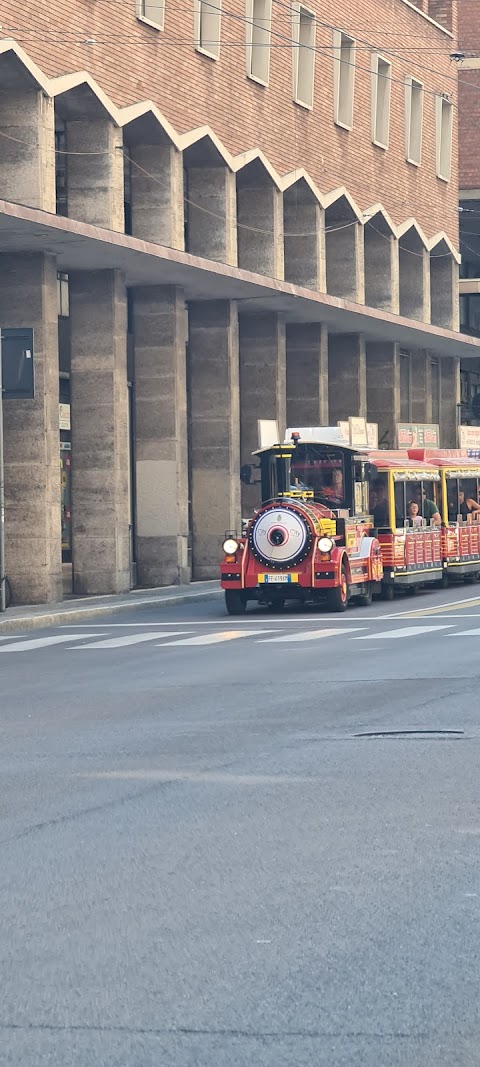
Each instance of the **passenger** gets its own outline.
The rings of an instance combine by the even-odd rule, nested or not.
[[[386,488],[383,482],[379,481],[374,483],[373,490],[376,496],[376,503],[372,513],[375,527],[380,528],[389,527],[389,512],[388,499],[386,493]]]
[[[463,489],[459,489],[458,497],[459,503],[458,510],[457,514],[461,515],[462,520],[466,520],[471,509],[470,509],[468,505],[471,501],[467,502],[465,499],[465,493]],[[472,502],[474,505],[475,503],[473,500]]]
[[[369,494],[369,511],[372,516],[374,511],[378,501],[377,492],[371,487]]]
[[[418,502],[422,507],[423,516],[429,525],[432,519],[434,525],[441,526],[441,516],[438,508],[434,501],[427,498],[425,489],[423,487],[419,496]]]
[[[343,474],[340,469],[334,469],[332,472],[332,481],[330,486],[324,486],[321,491],[321,495],[332,505],[335,507],[342,506],[344,499]]]
[[[474,514],[477,518],[480,511],[480,503],[476,501],[472,498],[465,498],[465,494],[463,490],[459,490],[459,497],[463,499],[465,506],[466,511],[465,518],[466,518],[468,514]]]
[[[417,500],[411,500],[407,506],[407,514],[409,521],[413,527],[420,526],[422,525],[422,518],[419,514],[419,506]]]

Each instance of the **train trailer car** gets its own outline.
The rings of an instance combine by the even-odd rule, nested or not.
[[[329,609],[338,612],[346,610],[349,598],[354,597],[364,604],[370,604],[374,592],[380,590],[383,573],[381,550],[369,511],[369,491],[370,464],[367,456],[348,446],[333,444],[326,434],[314,437],[309,430],[295,432],[286,443],[258,450],[262,505],[255,510],[242,535],[228,532],[223,545],[224,559],[221,565],[221,583],[225,592],[226,608],[230,615],[244,614],[249,599],[281,611],[287,599],[305,603],[325,600]]]
[[[382,593],[385,599],[393,599],[395,589],[401,589],[407,594],[414,595],[422,584],[437,583],[443,586],[446,582],[446,566],[444,560],[444,538],[442,528],[441,476],[438,467],[411,455],[406,451],[379,451],[370,453],[370,459],[377,469],[377,475],[371,482],[370,506],[376,535],[381,546],[383,565]]]
[[[461,580],[468,582],[480,580],[480,459],[470,458],[465,450],[413,449],[407,454],[413,460],[440,470],[441,507],[443,526],[443,550],[444,584],[453,580]]]

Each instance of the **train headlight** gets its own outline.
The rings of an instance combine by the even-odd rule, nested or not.
[[[318,541],[318,549],[321,553],[325,554],[331,552],[334,546],[334,543],[332,539],[328,537],[321,537]]]
[[[232,538],[227,538],[223,543],[223,550],[227,555],[231,555],[235,554],[239,547],[238,542]]]

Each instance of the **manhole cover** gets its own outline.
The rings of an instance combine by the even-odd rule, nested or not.
[[[386,738],[391,737],[395,738],[410,737],[440,738],[445,737],[460,737],[464,736],[464,730],[442,729],[405,729],[403,730],[390,730],[363,732],[354,734],[354,738]]]

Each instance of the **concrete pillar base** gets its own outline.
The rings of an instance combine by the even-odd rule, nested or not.
[[[285,325],[278,315],[271,313],[240,316],[240,414],[241,436],[241,464],[253,464],[252,453],[258,446],[258,419],[277,420],[282,441],[286,425],[286,340]],[[248,516],[260,500],[260,488],[256,485],[242,485],[242,514]]]
[[[228,301],[189,303],[189,385],[190,407],[191,494],[193,576],[198,579],[218,578],[222,543],[226,530],[240,531],[241,521],[240,505],[238,323],[236,304]]]
[[[73,589],[78,594],[113,594],[127,591],[130,586],[129,516],[130,508],[129,475],[129,432],[126,362],[126,295],[124,279],[120,272],[108,270],[70,274],[72,447],[72,505]]]
[[[352,416],[367,417],[366,347],[364,339],[358,335],[350,334],[329,335],[329,417],[331,425],[335,425],[339,420],[345,420]]]
[[[190,579],[188,556],[188,457],[187,452],[185,308],[183,291],[172,287],[147,287],[134,290],[135,420],[136,534],[137,584],[147,587],[187,583]]]
[[[34,400],[4,400],[5,494],[6,571],[11,582],[15,604],[55,602],[62,599],[59,403],[57,272],[54,257],[38,254],[7,254],[0,255],[0,321],[4,327],[34,327],[34,345],[35,395]]]
[[[286,330],[287,426],[311,426],[328,425],[328,330],[320,324],[288,324]]]
[[[367,414],[370,421],[378,424],[379,441],[387,443],[390,448],[395,448],[396,430],[397,424],[400,420],[400,373],[398,344],[369,342],[366,346]]]

